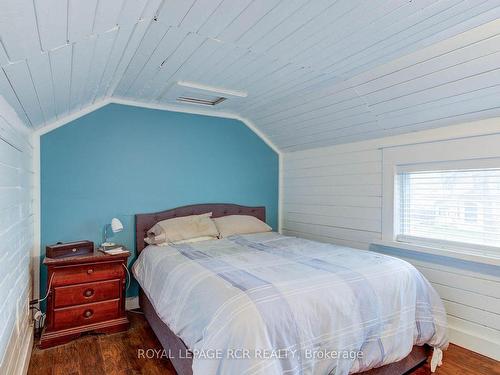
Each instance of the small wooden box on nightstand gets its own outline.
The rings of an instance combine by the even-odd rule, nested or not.
[[[125,298],[127,272],[126,268],[129,252],[116,255],[110,255],[97,251],[87,255],[62,258],[45,258],[44,263],[48,268],[47,287],[51,289],[47,300],[46,317],[46,323],[40,341],[40,348],[46,348],[65,343],[80,336],[84,332],[112,333],[128,330],[129,324],[125,311]]]

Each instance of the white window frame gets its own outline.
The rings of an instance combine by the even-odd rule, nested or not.
[[[397,174],[404,171],[441,170],[487,168],[500,168],[500,134],[478,136],[451,140],[431,142],[382,148],[383,163],[382,182],[382,241],[376,241],[377,244],[437,255],[441,255],[469,261],[491,264],[500,265],[500,250],[492,247],[459,243],[453,244],[448,241],[439,241],[403,242],[397,240],[399,224],[396,220],[399,216],[398,208],[399,202],[397,183]]]

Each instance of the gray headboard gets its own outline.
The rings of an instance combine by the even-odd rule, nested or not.
[[[136,227],[136,243],[137,255],[148,245],[144,241],[148,230],[160,221],[172,218],[201,214],[209,212],[212,212],[212,217],[219,217],[231,215],[248,215],[253,216],[265,222],[266,218],[265,207],[253,207],[222,203],[217,203],[213,204],[199,204],[184,206],[163,211],[154,213],[138,214],[135,215]]]

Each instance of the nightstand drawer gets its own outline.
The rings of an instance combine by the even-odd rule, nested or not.
[[[78,284],[95,281],[115,279],[124,277],[124,266],[120,263],[110,264],[102,263],[97,264],[93,264],[61,267],[54,270],[54,277],[52,282],[52,286],[56,286]]]
[[[56,308],[74,305],[77,305],[120,298],[121,292],[121,281],[119,278],[114,280],[104,281],[66,286],[62,286],[54,288],[54,305]]]
[[[54,310],[54,328],[57,330],[95,323],[112,319],[118,318],[120,314],[120,299],[113,300],[93,303],[73,307],[69,307],[57,309]]]

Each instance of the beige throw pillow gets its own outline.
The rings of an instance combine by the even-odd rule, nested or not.
[[[210,218],[212,214],[212,212],[200,215],[194,215],[163,220],[154,225],[147,233],[146,243],[151,244],[170,243],[202,237],[208,237],[217,238],[218,234],[218,231],[214,223]]]
[[[178,244],[193,243],[210,240],[214,240],[215,238],[212,236],[203,236],[201,237],[193,238],[185,240],[177,241],[172,244]]]
[[[247,234],[264,232],[268,232],[272,230],[270,226],[253,216],[245,215],[231,215],[212,219],[215,223],[218,230],[221,238],[224,238],[236,234]]]

